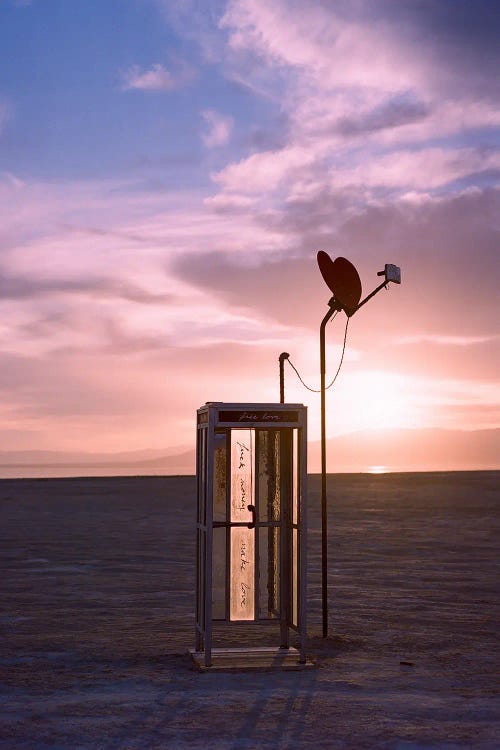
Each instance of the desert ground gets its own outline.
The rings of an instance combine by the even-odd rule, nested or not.
[[[309,477],[309,654],[317,666],[304,672],[199,673],[192,670],[187,650],[193,646],[195,478],[191,477],[0,480],[1,589],[0,636],[0,749],[5,750],[104,750],[173,749],[332,748],[415,750],[500,747],[498,684],[499,578],[498,574],[499,506],[499,472],[338,475],[329,476],[330,536],[330,638],[321,638],[319,476]]]

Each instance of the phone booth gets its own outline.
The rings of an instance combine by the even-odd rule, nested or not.
[[[190,652],[199,668],[208,668],[237,659],[242,666],[253,659],[282,666],[306,665],[306,490],[307,408],[300,404],[254,404],[208,402],[197,411],[197,568],[195,650]],[[261,626],[271,625],[275,633],[275,647],[244,647],[245,630],[243,626],[253,626],[253,644]],[[237,638],[238,648],[228,649],[212,648],[212,637],[221,623],[225,634],[231,629]],[[290,631],[294,634],[299,648],[290,646]]]

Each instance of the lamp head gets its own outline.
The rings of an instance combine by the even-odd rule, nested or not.
[[[378,276],[384,276],[385,280],[384,285],[392,281],[393,282],[399,284],[401,283],[401,271],[399,267],[393,264],[385,264],[384,270],[377,273]]]
[[[401,285],[401,271],[399,267],[393,264],[385,264],[384,275],[385,273],[385,278],[386,282],[393,282]]]

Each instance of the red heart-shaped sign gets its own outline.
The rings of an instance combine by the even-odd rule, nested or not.
[[[358,272],[352,263],[343,257],[337,257],[333,262],[327,253],[323,251],[318,251],[317,258],[319,268],[325,282],[334,295],[335,299],[348,315],[354,313],[360,300],[362,291],[361,281]]]

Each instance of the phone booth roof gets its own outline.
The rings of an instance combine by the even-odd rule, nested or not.
[[[270,427],[274,426],[285,427],[296,427],[302,424],[308,409],[303,404],[289,403],[257,403],[207,402],[198,409],[198,425],[208,422],[208,412],[214,413],[215,425],[222,427]]]

